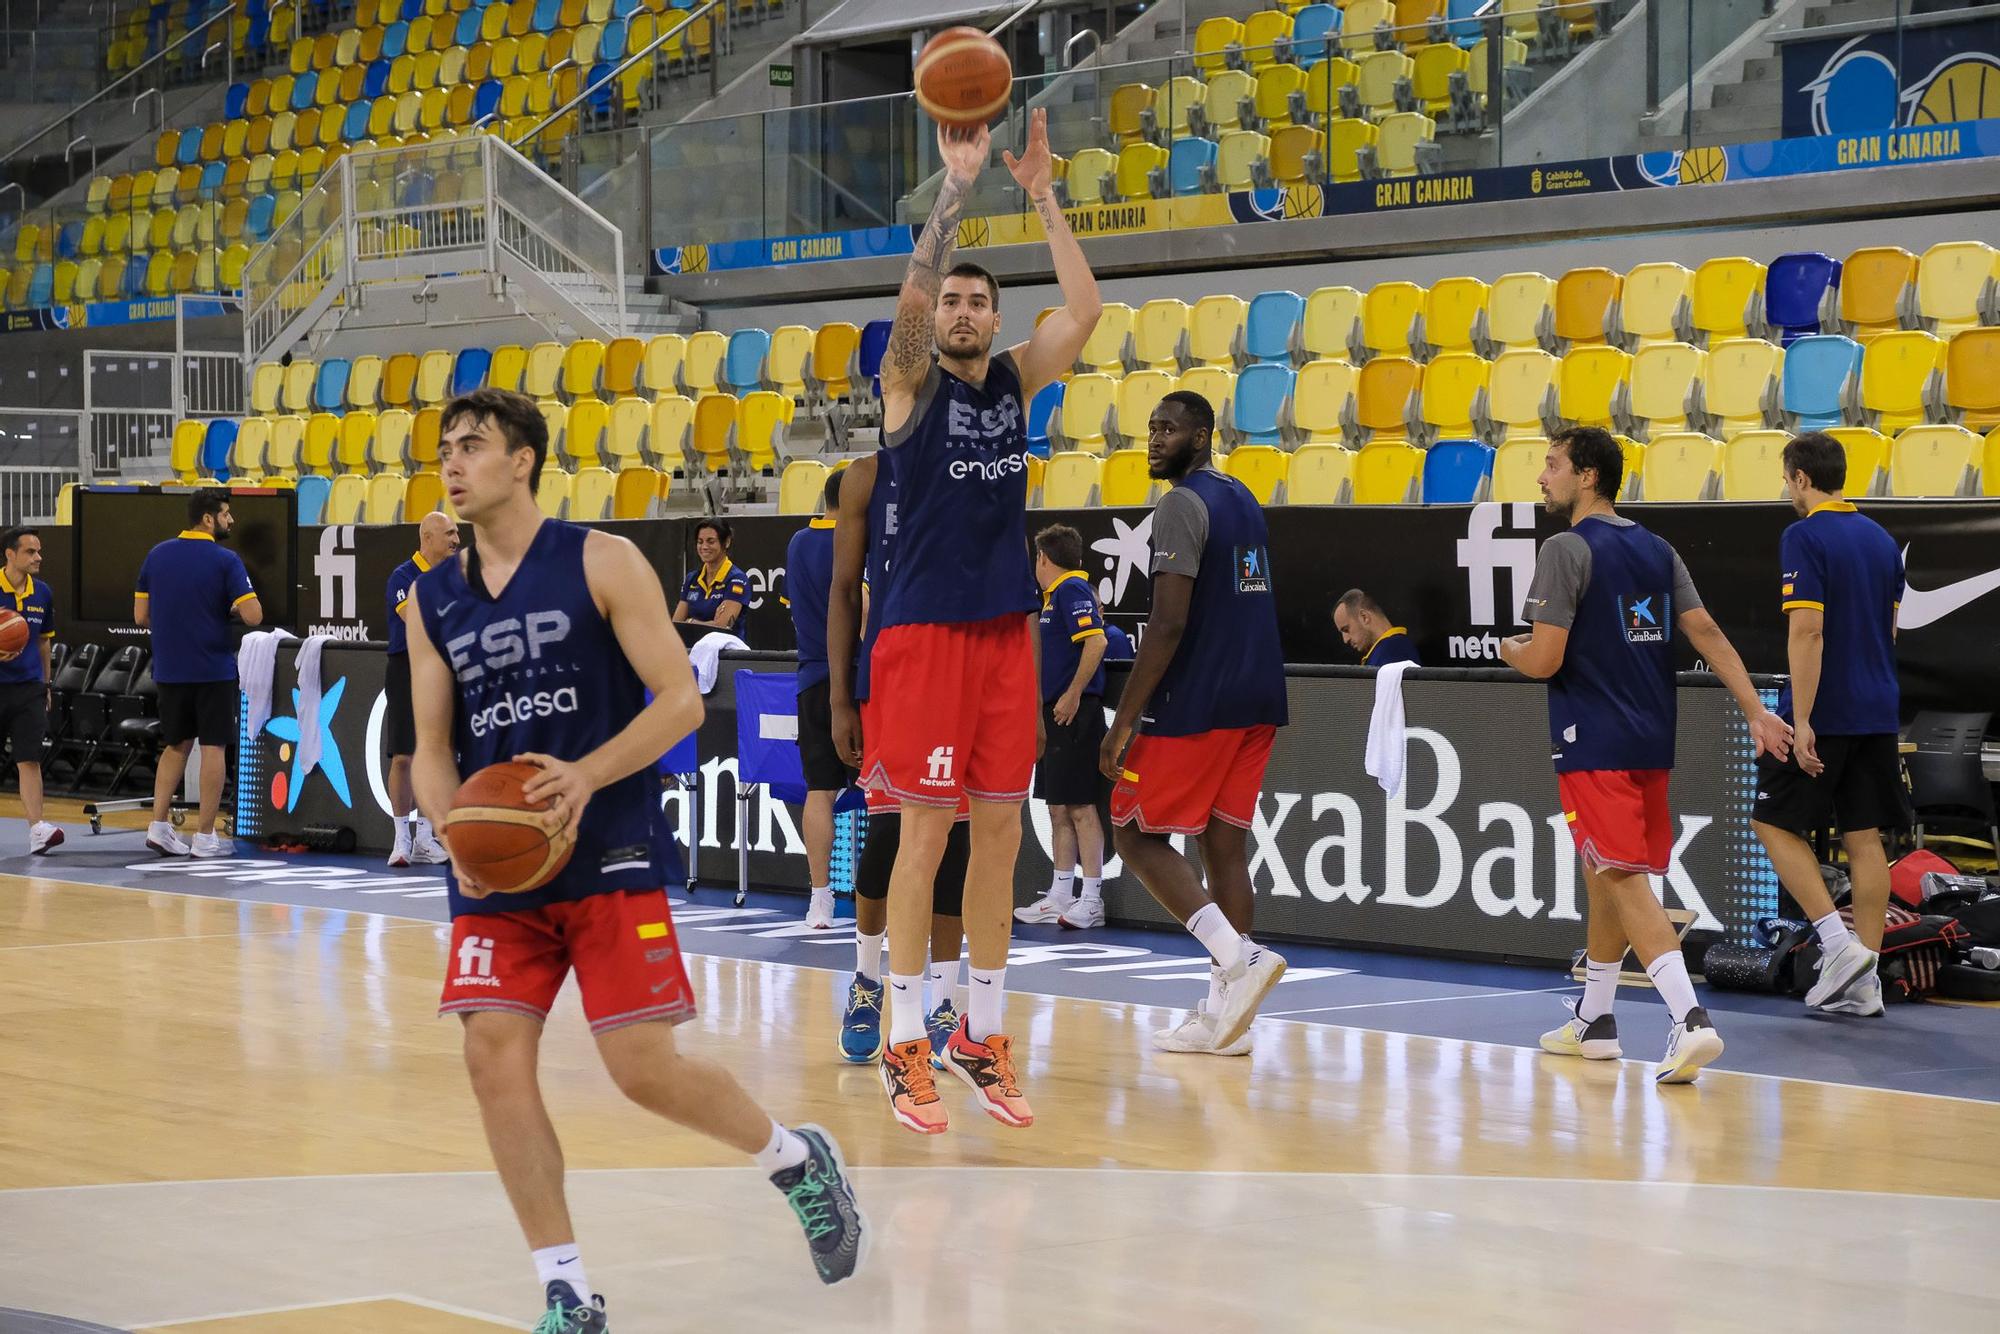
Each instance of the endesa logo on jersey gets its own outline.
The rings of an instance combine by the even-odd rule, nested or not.
[[[533,718],[576,713],[580,707],[577,687],[569,686],[553,690],[547,690],[505,696],[469,714],[468,725],[474,737],[482,737],[495,729],[509,727]]]

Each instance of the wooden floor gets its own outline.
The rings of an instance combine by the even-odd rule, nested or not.
[[[783,1204],[732,1154],[652,1119],[621,1099],[598,1064],[572,989],[560,1001],[544,1042],[544,1088],[567,1151],[586,1262],[624,1331],[721,1329],[749,1315],[779,1329],[1596,1329],[1614,1292],[1658,1291],[1676,1317],[1653,1328],[1976,1328],[2000,1293],[1989,1258],[2000,1220],[2000,1105],[1711,1071],[1692,1088],[1656,1089],[1638,1064],[1585,1065],[1489,1044],[1265,1021],[1248,1060],[1160,1055],[1146,1043],[1168,1010],[1055,998],[1014,996],[1009,1013],[1039,1121],[1027,1132],[999,1128],[947,1087],[953,1132],[932,1140],[900,1131],[886,1114],[874,1071],[836,1061],[836,975],[766,963],[692,959],[702,1017],[680,1030],[690,1047],[724,1061],[777,1116],[829,1126],[858,1173],[877,1236],[872,1272],[829,1295],[816,1285]],[[0,1304],[125,1328],[235,1333],[521,1328],[535,1315],[534,1277],[493,1176],[457,1051],[457,1024],[433,1018],[446,953],[442,928],[429,923],[0,876]]]

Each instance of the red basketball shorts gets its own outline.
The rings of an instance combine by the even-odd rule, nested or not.
[[[1197,835],[1204,832],[1212,818],[1246,829],[1252,828],[1276,730],[1271,724],[1247,728],[1223,729],[1183,736],[1139,735],[1128,750],[1121,777],[1111,795],[1110,812],[1114,825],[1136,823],[1144,833]]]
[[[981,622],[892,626],[881,631],[873,648],[870,706],[876,737],[865,760],[863,784],[908,804],[956,808],[961,800],[1020,801],[1028,795],[1034,766],[1039,699],[1034,662],[1034,622],[1024,614],[1011,614]]]
[[[1558,773],[1560,801],[1580,855],[1587,867],[1656,874],[1666,874],[1674,841],[1668,797],[1670,770],[1597,770]]]
[[[695,1005],[664,890],[613,891],[517,912],[461,915],[454,919],[440,1014],[495,1010],[545,1019],[569,971],[576,972],[590,1029],[595,1035],[647,1020],[679,1023],[694,1016]]]

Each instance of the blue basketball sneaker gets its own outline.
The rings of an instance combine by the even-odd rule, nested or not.
[[[880,980],[872,981],[857,971],[853,976],[840,1030],[841,1055],[849,1063],[870,1063],[880,1058],[884,1044],[882,1013],[886,989]]]
[[[547,1283],[546,1290],[547,1309],[540,1322],[534,1327],[533,1334],[606,1334],[609,1328],[604,1299],[600,1294],[588,1305],[578,1302],[576,1291],[569,1283],[558,1280]]]
[[[945,1046],[960,1023],[960,1015],[951,999],[948,995],[930,1014],[926,1020],[926,1030],[931,1043],[931,1063],[934,1069],[942,1071],[947,1068],[944,1057]]]
[[[866,1222],[855,1201],[838,1146],[823,1128],[813,1125],[801,1125],[793,1131],[807,1144],[808,1155],[803,1162],[773,1174],[770,1179],[782,1193],[803,1228],[816,1270],[823,1284],[835,1285],[854,1275],[864,1265],[870,1244]]]

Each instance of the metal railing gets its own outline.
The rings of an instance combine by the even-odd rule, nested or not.
[[[0,523],[9,526],[26,523],[53,523],[57,515],[58,502],[64,485],[86,480],[77,467],[0,465]]]
[[[711,97],[719,93],[719,69],[721,52],[718,46],[729,13],[727,0],[706,0],[700,6],[683,12],[680,21],[659,34],[641,50],[630,54],[615,67],[584,87],[581,91],[511,142],[510,147],[524,152],[537,143],[544,132],[607,87],[612,88],[612,106],[622,109],[623,102],[620,81],[623,75],[643,62],[654,63],[656,55],[673,39],[684,34],[699,20],[709,19],[711,32],[710,67]]]
[[[344,231],[344,211],[351,194],[345,187],[347,157],[339,168],[322,176],[297,207],[252,254],[243,273],[245,355],[254,358],[278,342],[285,325],[318,298],[342,267],[340,249]]]

